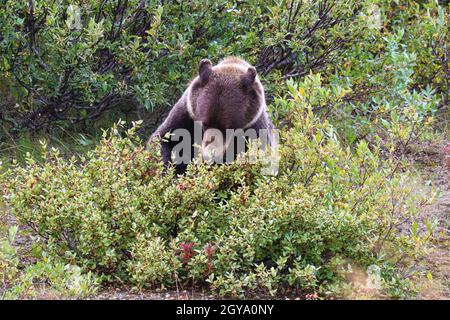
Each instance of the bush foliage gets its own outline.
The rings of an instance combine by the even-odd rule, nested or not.
[[[150,1],[138,0],[88,1],[4,0],[0,6],[0,141],[2,150],[19,149],[14,161],[0,172],[0,182],[6,206],[21,225],[30,228],[39,248],[35,261],[23,269],[14,243],[15,228],[0,237],[0,269],[5,297],[23,297],[37,280],[51,285],[55,291],[79,297],[95,291],[99,282],[119,282],[142,287],[209,287],[222,296],[280,295],[292,293],[346,296],[356,286],[373,289],[376,295],[404,297],[415,290],[398,269],[425,252],[436,222],[417,218],[419,206],[427,201],[413,196],[405,153],[410,145],[422,138],[425,132],[448,126],[449,64],[449,11],[445,1],[375,0],[353,1]],[[82,123],[87,129],[99,123],[98,117],[119,109],[139,113],[144,128],[178,99],[190,78],[196,74],[199,60],[207,57],[215,62],[228,55],[239,55],[255,65],[266,89],[269,112],[281,135],[279,174],[275,178],[261,174],[263,163],[250,161],[245,157],[228,165],[211,166],[196,160],[184,176],[164,175],[157,145],[145,150],[139,126],[120,121],[104,133],[100,142],[90,150],[70,157],[52,142],[59,142],[56,127],[76,136]],[[26,134],[40,128],[45,134],[40,147],[35,147]],[[95,144],[87,132],[78,139],[83,149]]]
[[[242,55],[257,65],[260,72],[266,74],[273,70],[280,70],[286,76],[307,74],[308,70],[324,68],[333,54],[339,54],[345,46],[345,37],[350,37],[355,27],[348,28],[360,6],[356,0],[340,3],[325,1],[319,3],[242,1],[207,1],[171,2],[137,0],[129,1],[73,1],[53,2],[41,0],[28,2],[6,1],[0,9],[0,55],[0,81],[9,94],[5,105],[16,106],[13,113],[8,112],[12,127],[41,128],[54,121],[74,123],[97,117],[107,110],[123,105],[133,105],[148,109],[173,103],[195,71],[199,61],[204,57],[222,58],[229,54]]]
[[[8,227],[6,236],[0,233],[0,269],[2,284],[2,289],[0,292],[0,299],[4,299],[8,300],[15,299],[43,298],[47,299],[52,298],[83,298],[95,293],[98,288],[98,282],[94,275],[90,272],[84,272],[79,266],[68,264],[64,264],[59,258],[49,257],[45,252],[39,251],[38,247],[35,247],[35,255],[38,259],[32,264],[30,264],[23,268],[20,259],[21,255],[17,247],[14,243],[18,232],[18,225]],[[0,229],[3,231],[3,225]]]
[[[42,164],[29,158],[26,167],[16,166],[7,173],[6,199],[14,215],[23,223],[31,227],[45,243],[45,250],[69,263],[81,266],[85,270],[94,271],[110,280],[118,278],[139,286],[173,286],[180,284],[208,285],[222,295],[241,296],[249,292],[262,292],[269,294],[299,290],[303,292],[334,292],[344,278],[341,269],[349,264],[363,268],[376,265],[381,271],[380,285],[388,291],[395,276],[388,269],[402,255],[414,255],[431,230],[422,234],[407,231],[399,234],[397,226],[414,223],[414,209],[404,175],[398,175],[393,171],[396,166],[389,160],[380,159],[378,146],[371,150],[365,141],[359,141],[355,153],[341,145],[332,124],[318,120],[313,114],[311,107],[303,106],[300,91],[290,88],[294,95],[284,101],[295,110],[292,128],[284,132],[279,173],[277,178],[261,175],[261,163],[248,161],[244,156],[232,164],[212,166],[196,161],[190,165],[187,174],[176,179],[170,174],[164,175],[162,165],[155,153],[157,149],[144,150],[134,127],[121,136],[119,126],[106,133],[99,146],[81,158],[64,159],[56,149],[45,151]]]
[[[390,87],[389,76],[401,71],[404,76],[414,71],[413,85],[418,88],[431,84],[439,92],[448,94],[448,13],[434,1],[421,3],[405,0],[394,3],[387,1],[206,1],[170,2],[137,0],[129,1],[8,1],[0,7],[0,93],[2,109],[2,118],[9,131],[24,128],[52,128],[51,124],[56,122],[66,126],[99,117],[108,110],[120,108],[147,110],[173,103],[178,98],[186,83],[193,75],[200,59],[208,57],[215,61],[228,55],[241,55],[256,66],[260,74],[266,78],[270,96],[278,94],[278,85],[285,79],[303,77],[311,71],[331,75],[338,71],[359,90],[370,91]],[[381,71],[380,75],[366,76]]]

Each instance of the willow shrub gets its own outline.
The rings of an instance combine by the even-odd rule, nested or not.
[[[302,91],[294,91],[282,102],[292,107],[292,126],[281,133],[280,165],[277,177],[261,175],[261,163],[252,163],[242,158],[232,164],[211,166],[197,161],[191,164],[186,175],[175,178],[170,172],[165,176],[156,146],[146,151],[136,133],[136,127],[124,132],[119,124],[107,133],[98,147],[84,156],[66,159],[55,149],[48,150],[45,144],[42,163],[29,159],[27,165],[12,167],[3,177],[6,202],[20,222],[29,226],[42,242],[45,251],[69,264],[79,265],[83,270],[94,272],[106,281],[121,280],[139,287],[174,287],[178,284],[208,286],[220,295],[242,296],[258,293],[274,295],[296,291],[305,293],[338,294],[352,271],[347,266],[364,270],[376,270],[379,293],[403,292],[405,283],[396,273],[395,264],[400,257],[417,255],[431,229],[422,234],[414,217],[416,211],[404,176],[394,172],[395,164],[388,160],[381,160],[376,146],[370,148],[362,139],[354,151],[341,145],[332,126],[316,118],[307,104],[302,102]],[[398,226],[407,226],[401,232]]]
[[[322,70],[332,67],[328,63],[341,55],[346,47],[353,42],[363,20],[356,14],[363,8],[359,1],[352,0],[343,2],[329,1],[312,2],[296,1],[210,1],[196,0],[187,2],[130,0],[126,1],[108,1],[98,0],[86,1],[68,0],[55,2],[43,0],[25,1],[5,0],[0,7],[0,62],[0,103],[2,115],[7,130],[51,128],[57,125],[72,127],[77,123],[95,119],[109,110],[139,110],[139,114],[174,103],[189,80],[196,73],[199,60],[208,57],[216,62],[227,55],[241,55],[257,67],[259,73],[266,75],[270,73],[276,78],[286,75],[300,76],[312,70]]]

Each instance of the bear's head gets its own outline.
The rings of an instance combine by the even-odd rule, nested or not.
[[[192,81],[187,94],[187,104],[188,110],[193,120],[201,122],[204,132],[202,146],[204,158],[209,151],[214,150],[215,155],[222,155],[230,142],[216,138],[218,132],[222,133],[222,137],[226,138],[226,129],[246,129],[253,125],[265,109],[264,89],[257,76],[256,69],[244,61],[237,58],[226,60],[213,67],[208,59],[201,60],[199,67],[199,75]]]

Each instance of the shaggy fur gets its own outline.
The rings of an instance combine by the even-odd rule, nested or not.
[[[199,74],[190,84],[179,100],[174,106],[165,120],[152,135],[149,140],[160,139],[170,132],[178,128],[188,129],[193,137],[194,121],[201,121],[205,132],[209,133],[208,129],[218,129],[225,135],[225,129],[273,129],[273,125],[267,114],[263,87],[257,76],[255,68],[242,59],[235,57],[228,57],[213,67],[210,61],[206,59],[202,60],[199,66]],[[179,141],[161,141],[163,160],[166,166],[171,160],[171,153],[173,148]],[[184,173],[186,169],[186,164],[176,164],[176,173]],[[205,148],[211,137],[204,133],[202,147]],[[228,144],[217,148],[224,152]]]

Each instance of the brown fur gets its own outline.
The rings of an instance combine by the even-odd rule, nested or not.
[[[199,66],[199,76],[192,80],[189,86],[180,99],[175,105],[164,122],[155,132],[150,139],[157,137],[163,137],[166,133],[178,128],[190,129],[193,125],[193,121],[201,121],[205,130],[212,128],[225,132],[226,129],[252,128],[257,129],[272,129],[273,126],[268,117],[265,104],[264,89],[256,74],[255,68],[243,60],[237,57],[227,57],[214,67],[209,60],[202,60]],[[173,146],[168,142],[162,142],[163,156],[165,164],[170,160],[170,151]]]
[[[192,81],[190,93],[191,115],[195,121],[201,121],[206,128],[213,127],[221,130],[226,129],[246,128],[257,114],[262,104],[265,104],[264,99],[263,87],[257,78],[246,81],[251,74],[256,71],[245,61],[236,57],[228,57],[214,67],[212,67],[206,83],[202,81],[201,76]]]

